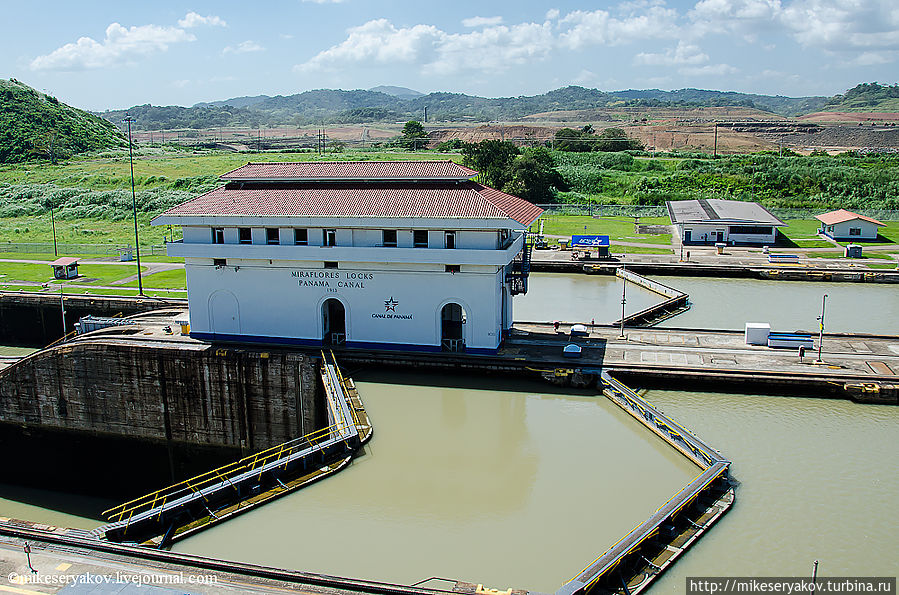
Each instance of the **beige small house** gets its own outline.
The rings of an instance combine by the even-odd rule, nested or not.
[[[886,225],[875,219],[846,210],[842,209],[815,216],[822,224],[818,232],[835,240],[875,240],[878,235],[878,228]]]

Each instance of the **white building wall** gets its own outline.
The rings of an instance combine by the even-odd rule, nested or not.
[[[495,267],[468,267],[459,273],[446,273],[442,266],[421,270],[419,266],[396,264],[379,268],[362,263],[341,263],[340,269],[322,269],[320,264],[300,263],[296,267],[270,266],[268,262],[230,259],[226,267],[213,267],[209,259],[190,258],[186,264],[189,287],[191,333],[201,337],[242,340],[320,342],[323,334],[322,306],[329,297],[343,302],[346,313],[347,345],[361,347],[422,346],[439,351],[441,342],[440,314],[443,306],[452,302],[459,303],[465,311],[467,322],[463,329],[468,351],[494,351],[501,341],[503,272]],[[385,305],[391,301],[392,312]]]
[[[862,220],[853,220],[836,224],[832,226],[827,226],[826,229],[831,230],[826,233],[835,239],[848,240],[852,240],[856,239],[865,240],[873,240],[877,238],[878,232],[878,226],[870,222]],[[861,228],[861,235],[850,235],[850,228]]]
[[[735,233],[726,234],[727,238],[731,241],[742,244],[773,244],[776,240],[776,228],[772,228],[773,233],[769,234],[733,234]]]

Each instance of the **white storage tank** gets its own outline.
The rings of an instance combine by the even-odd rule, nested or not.
[[[768,337],[771,331],[770,323],[761,323],[747,322],[745,325],[744,337],[746,345],[758,345],[767,346],[768,341]]]

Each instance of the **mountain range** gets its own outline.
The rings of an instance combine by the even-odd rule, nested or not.
[[[119,122],[126,113],[132,114],[138,129],[206,128],[222,126],[302,125],[405,121],[411,119],[423,120],[426,107],[431,121],[466,121],[517,120],[536,113],[597,108],[641,107],[692,107],[729,106],[752,107],[779,115],[794,116],[823,109],[830,97],[788,97],[694,89],[667,91],[655,89],[608,92],[576,86],[569,86],[533,96],[489,98],[458,93],[440,92],[425,94],[406,88],[382,86],[367,90],[318,89],[287,96],[247,96],[197,104],[191,107],[142,105],[98,114],[114,122]]]

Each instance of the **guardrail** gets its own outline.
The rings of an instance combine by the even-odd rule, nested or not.
[[[651,306],[632,314],[625,316],[624,325],[633,326],[639,324],[650,325],[688,308],[688,294],[676,289],[642,276],[632,271],[619,267],[616,271],[616,276],[645,288],[666,298],[662,303]],[[621,324],[621,319],[617,319],[613,324]]]
[[[361,444],[354,415],[348,404],[335,363],[328,363],[326,359],[323,363],[322,375],[329,415],[328,426],[211,471],[154,492],[104,511],[103,516],[110,522],[94,532],[112,541],[139,541],[157,536],[204,513],[216,518],[214,509],[265,491],[266,486],[284,485],[280,477],[309,471],[343,457],[350,456]]]
[[[663,525],[672,523],[694,505],[701,494],[705,493],[720,480],[726,480],[730,463],[713,448],[655,408],[630,389],[603,371],[600,376],[606,396],[671,445],[676,448],[702,469],[701,473],[672,497],[649,517],[587,566],[583,571],[560,588],[555,595],[577,595],[586,593],[610,576],[615,569],[620,570],[625,560],[640,559],[653,566],[640,552],[647,542],[659,534]],[[652,578],[646,578],[636,590],[625,587],[625,592],[637,593],[648,585]],[[619,583],[625,584],[619,573],[617,581],[610,579],[617,587]],[[716,515],[701,531],[715,521]],[[677,556],[671,556],[669,563]],[[696,524],[686,519],[691,525]]]

